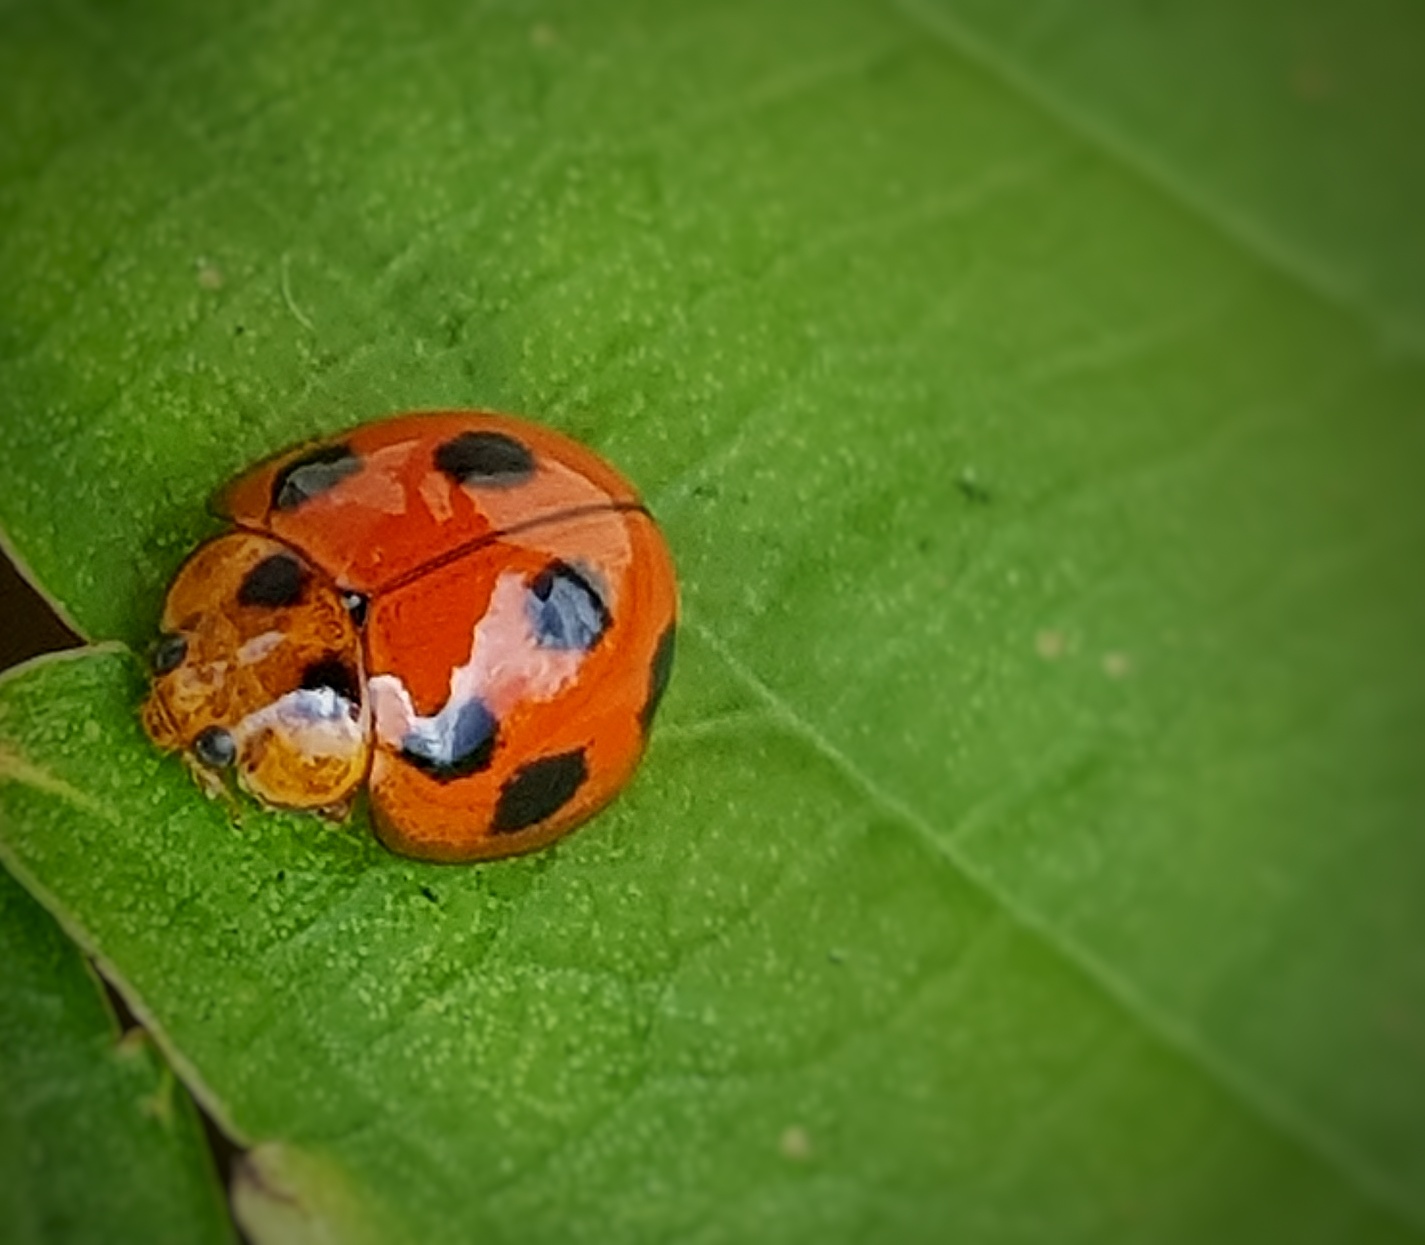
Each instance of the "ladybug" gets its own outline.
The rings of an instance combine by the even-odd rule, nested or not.
[[[235,528],[201,545],[180,568],[166,597],[142,722],[161,749],[182,751],[195,774],[212,793],[226,789],[230,775],[262,804],[344,818],[364,787],[377,836],[395,852],[441,862],[502,857],[540,847],[580,824],[611,800],[634,772],[671,672],[678,599],[673,566],[663,537],[630,483],[595,453],[555,431],[495,413],[456,411],[399,415],[287,451],[254,467],[220,491],[214,506]]]

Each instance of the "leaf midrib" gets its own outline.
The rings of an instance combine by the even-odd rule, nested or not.
[[[1151,1040],[1191,1065],[1260,1123],[1290,1143],[1310,1153],[1339,1176],[1362,1199],[1417,1233],[1425,1225],[1416,1211],[1391,1180],[1380,1177],[1368,1159],[1257,1078],[1251,1070],[1218,1052],[1197,1033],[1162,1009],[1132,981],[1082,943],[1057,928],[999,884],[916,809],[876,781],[738,657],[724,641],[685,605],[680,625],[707,645],[731,673],[785,728],[832,765],[871,803],[907,828],[965,881],[1032,939],[1072,966],[1144,1030]]]

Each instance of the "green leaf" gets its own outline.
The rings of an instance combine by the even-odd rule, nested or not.
[[[51,918],[0,871],[0,957],[6,968],[0,983],[0,1222],[11,1245],[97,1242],[145,1242],[196,1245],[233,1239],[192,1103],[139,1030],[122,1036],[88,967]]]
[[[1097,0],[1092,18],[1048,0],[1007,5],[988,0],[895,0],[908,17],[1042,105],[1064,123],[1212,221],[1250,253],[1259,254],[1323,297],[1351,311],[1390,347],[1419,355],[1425,348],[1425,233],[1417,227],[1425,212],[1425,150],[1417,138],[1425,91],[1421,68],[1425,13],[1411,0],[1259,0],[1251,4],[1145,4],[1132,0]]]
[[[363,4],[11,12],[0,75],[13,125],[0,147],[0,417],[12,442],[0,466],[0,523],[29,566],[89,634],[143,644],[172,569],[204,531],[203,497],[243,463],[306,435],[406,407],[480,404],[543,417],[605,451],[645,488],[678,558],[689,623],[664,716],[642,774],[610,813],[531,860],[447,870],[388,857],[364,831],[208,804],[136,728],[141,672],[122,652],[37,666],[0,690],[0,852],[116,971],[191,1086],[255,1153],[238,1205],[263,1240],[363,1232],[370,1240],[1418,1240],[1425,1237],[1425,969],[1419,741],[1425,734],[1421,374],[1419,245],[1386,202],[1420,192],[1420,157],[1347,142],[1353,174],[1332,199],[1283,190],[1322,183],[1318,128],[1230,90],[1199,114],[1243,126],[1280,175],[1255,196],[1219,148],[1155,118],[1201,64],[1191,48],[1126,14],[1027,46],[971,5],[759,2],[449,7],[434,0],[403,17]],[[1383,52],[1383,87],[1338,110],[1361,133],[1410,78]],[[1234,9],[1201,19],[1223,47]]]

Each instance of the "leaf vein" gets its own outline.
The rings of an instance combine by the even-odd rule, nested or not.
[[[1267,1128],[1319,1160],[1364,1199],[1413,1228],[1425,1227],[1401,1192],[1371,1169],[1368,1160],[1262,1084],[1253,1074],[1211,1048],[1203,1037],[1162,1010],[1137,984],[1096,955],[1090,947],[1050,925],[1045,918],[1021,902],[915,808],[872,777],[734,653],[714,630],[685,610],[682,626],[716,653],[732,675],[809,746],[840,771],[851,784],[926,843],[986,899],[999,907],[1016,925],[1078,971],[1158,1043],[1190,1065]]]
[[[1089,146],[1102,153],[1234,244],[1239,250],[1355,322],[1377,340],[1413,357],[1425,357],[1425,338],[1418,327],[1374,308],[1341,271],[1271,237],[1250,215],[1220,199],[1193,189],[1169,162],[1153,157],[1141,144],[1094,117],[1059,94],[1036,83],[1027,72],[975,34],[943,6],[928,0],[887,0],[892,10],[963,60],[978,67]]]

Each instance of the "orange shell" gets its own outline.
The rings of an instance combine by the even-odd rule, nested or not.
[[[565,435],[506,416],[480,412],[444,412],[403,415],[359,427],[345,435],[297,447],[262,463],[230,484],[215,499],[216,510],[239,526],[273,535],[300,551],[344,588],[371,594],[479,541],[536,519],[582,510],[641,506],[636,491],[602,458]],[[510,482],[475,488],[463,487],[431,464],[441,446],[469,437],[508,438],[529,449],[533,468],[528,474],[512,473]],[[337,473],[345,460],[361,464],[335,485],[288,509],[281,506],[284,482],[291,490],[293,465],[340,448],[350,451],[350,458],[323,465]]]

